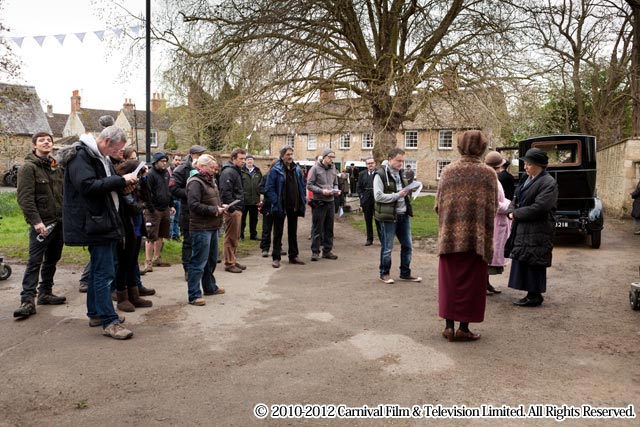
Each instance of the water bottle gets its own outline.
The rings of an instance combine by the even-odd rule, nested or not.
[[[36,240],[43,243],[46,238],[56,226],[56,223],[49,224],[51,225],[46,226],[47,233],[46,237],[45,235],[41,233],[37,235]]]

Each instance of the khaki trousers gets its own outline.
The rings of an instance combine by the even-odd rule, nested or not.
[[[226,267],[232,266],[237,263],[236,254],[236,250],[238,246],[241,230],[242,211],[235,211],[231,213],[224,213],[223,219],[225,228],[223,246],[224,262]]]

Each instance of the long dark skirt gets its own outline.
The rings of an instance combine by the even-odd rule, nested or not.
[[[532,266],[514,259],[512,263],[508,285],[509,288],[536,293],[542,293],[546,292],[546,267]]]
[[[484,320],[488,271],[487,263],[480,256],[473,252],[439,255],[439,316],[446,319],[464,322],[471,322],[478,323]]]

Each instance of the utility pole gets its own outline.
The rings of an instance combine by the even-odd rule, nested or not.
[[[146,23],[145,27],[146,31],[146,96],[145,102],[146,112],[145,141],[146,153],[146,162],[151,163],[151,113],[150,108],[151,86],[151,45],[150,41],[151,33],[151,0],[146,0]]]

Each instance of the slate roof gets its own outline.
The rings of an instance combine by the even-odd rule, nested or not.
[[[151,128],[155,130],[168,130],[172,124],[168,114],[165,112],[151,112]],[[125,110],[124,113],[131,126],[137,129],[145,129],[146,125],[146,110],[135,110],[135,122],[134,119],[134,111],[130,110]]]
[[[42,109],[39,97],[34,86],[15,85],[0,83],[0,132],[7,133],[14,135],[31,135],[37,132],[42,131],[51,132],[51,128],[47,120],[45,113]]]
[[[77,112],[78,116],[86,130],[92,132],[99,133],[104,129],[99,123],[99,118],[105,115],[109,115],[113,117],[114,121],[116,120],[120,112],[119,110],[108,110],[98,109],[82,108]]]
[[[64,128],[68,119],[68,114],[56,113],[49,114],[45,113],[48,122],[50,126],[53,133],[54,138],[61,138],[63,133]]]

